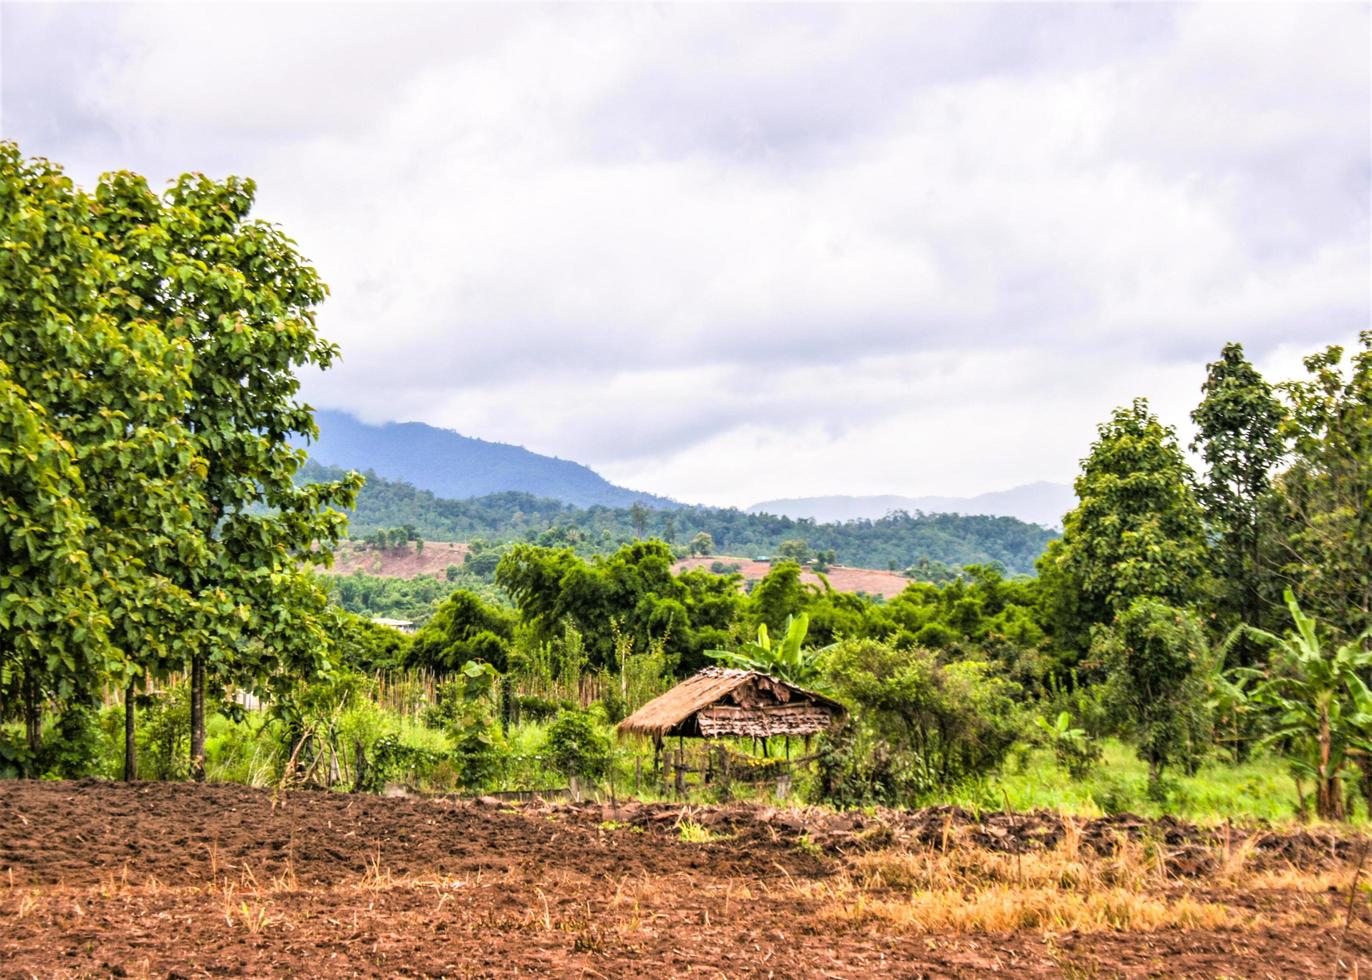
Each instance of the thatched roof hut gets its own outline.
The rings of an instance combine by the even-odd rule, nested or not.
[[[722,668],[706,668],[640,708],[617,726],[618,733],[648,735],[657,740],[670,735],[709,738],[725,736],[760,737],[779,735],[810,735],[827,729],[847,716],[844,707],[830,698],[756,671]]]

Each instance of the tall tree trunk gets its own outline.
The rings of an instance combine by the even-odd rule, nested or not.
[[[196,652],[191,659],[190,724],[190,771],[192,779],[198,782],[203,782],[205,778],[205,759],[204,755],[205,731],[204,706],[205,682],[205,668],[204,655]]]
[[[124,781],[129,782],[137,780],[137,764],[135,734],[136,723],[135,704],[135,682],[131,680],[126,687],[124,705],[125,709],[124,728],[125,741],[124,746]]]
[[[41,720],[41,706],[37,683],[30,671],[25,678],[24,689],[24,712],[27,744],[35,762],[42,749]],[[29,776],[35,776],[36,772],[30,771]]]

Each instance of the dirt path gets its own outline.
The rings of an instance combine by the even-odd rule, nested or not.
[[[1241,837],[1248,867],[1240,889],[1200,858],[1235,851],[1233,835],[1219,852],[1211,834],[1181,825],[1064,825],[1048,815],[1014,817],[1014,832],[950,809],[887,819],[738,807],[685,810],[667,805],[513,807],[490,803],[297,793],[281,795],[235,786],[0,782],[0,975],[473,976],[513,975],[660,976],[1332,976],[1341,935],[1343,968],[1372,976],[1372,911],[1362,894],[1346,936],[1341,929],[1358,842],[1332,834]],[[966,859],[994,858],[1002,872],[1059,849],[1065,832],[1092,863],[1120,862],[1119,841],[1150,840],[1183,863],[1156,877],[1159,902],[1202,901],[1231,920],[1225,926],[1134,931],[937,931],[874,916],[873,909],[905,908],[913,893],[870,873],[884,862],[922,860],[956,837]],[[707,843],[683,842],[683,824]]]

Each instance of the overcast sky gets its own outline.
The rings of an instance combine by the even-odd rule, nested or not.
[[[309,401],[376,421],[414,419],[588,463],[616,482],[689,501],[745,505],[763,498],[836,493],[971,494],[1040,479],[1068,481],[1109,409],[1144,394],[1167,422],[1184,427],[1205,370],[1225,340],[1238,339],[1275,379],[1295,373],[1302,355],[1371,325],[1369,8],[1365,6],[893,6],[25,5],[0,5],[0,132],[91,183],[102,170],[131,167],[159,182],[188,169],[257,179],[260,215],[283,224],[333,288],[319,322],[345,352],[341,367],[306,380]]]

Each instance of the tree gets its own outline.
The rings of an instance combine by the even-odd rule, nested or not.
[[[453,672],[469,661],[485,662],[502,672],[507,668],[509,647],[513,640],[516,620],[508,611],[487,603],[474,593],[459,589],[446,599],[433,616],[415,635],[405,655],[404,666],[421,667],[443,673]]]
[[[715,543],[713,538],[707,531],[700,531],[691,538],[689,545],[690,554],[696,556],[708,556],[715,551]]]
[[[1198,430],[1191,448],[1200,452],[1207,467],[1196,494],[1204,510],[1215,571],[1216,609],[1226,630],[1241,622],[1256,624],[1265,621],[1267,601],[1276,597],[1263,595],[1272,578],[1270,569],[1264,568],[1264,502],[1270,491],[1272,476],[1285,451],[1280,429],[1286,414],[1272,389],[1245,357],[1241,344],[1225,344],[1219,360],[1209,365],[1201,404],[1191,413]],[[1257,651],[1242,643],[1237,649],[1241,665],[1252,665]]]
[[[1063,537],[1051,544],[1039,562],[1047,612],[1058,644],[1078,656],[1089,648],[1091,627],[1110,622],[1142,596],[1185,607],[1199,597],[1205,550],[1202,513],[1190,486],[1191,473],[1170,427],[1163,426],[1149,410],[1145,399],[1136,399],[1130,407],[1117,409],[1103,425],[1074,485],[1079,505],[1065,516]]]
[[[768,573],[751,592],[749,603],[749,626],[754,630],[763,625],[775,630],[783,629],[787,620],[801,612],[806,601],[806,591],[800,581],[800,566],[791,560],[775,564]]]
[[[633,527],[636,538],[642,539],[646,531],[649,514],[649,509],[640,501],[635,501],[629,509],[629,517]]]
[[[1294,461],[1279,478],[1280,504],[1277,519],[1285,532],[1280,538],[1283,572],[1306,607],[1342,639],[1365,635],[1372,626],[1372,330],[1360,334],[1361,349],[1350,358],[1345,372],[1342,347],[1333,346],[1304,360],[1310,378],[1281,385],[1291,411],[1283,430],[1291,440]]]
[[[1130,727],[1140,758],[1149,764],[1149,793],[1160,800],[1164,795],[1162,777],[1165,768],[1177,762],[1192,762],[1198,758],[1199,746],[1208,738],[1202,681],[1207,646],[1204,633],[1195,615],[1153,598],[1138,598],[1119,617],[1115,627],[1098,630],[1094,651],[1106,661],[1108,676],[1107,696]]]
[[[324,284],[278,227],[249,217],[255,195],[254,182],[236,177],[218,183],[201,175],[182,175],[164,195],[155,194],[138,175],[119,173],[103,178],[95,195],[98,211],[91,226],[129,270],[123,284],[128,302],[190,356],[189,394],[179,419],[204,470],[196,484],[205,504],[193,517],[195,554],[168,564],[167,577],[195,600],[200,611],[176,644],[176,654],[190,662],[192,775],[204,778],[204,714],[207,673],[221,686],[232,683],[257,689],[283,679],[318,675],[327,665],[329,638],[326,596],[301,564],[327,562],[347,520],[335,507],[351,506],[362,479],[355,473],[329,483],[294,483],[306,453],[292,442],[318,436],[311,409],[297,400],[299,367],[328,368],[339,351],[317,333],[314,309],[328,293]]]
[[[791,560],[803,564],[810,556],[811,550],[804,540],[794,538],[783,541],[778,545],[776,553],[778,557]]]
[[[1364,773],[1364,794],[1372,804],[1372,776],[1372,694],[1362,677],[1372,668],[1372,650],[1362,648],[1355,639],[1336,646],[1321,641],[1316,621],[1302,611],[1289,589],[1284,596],[1295,628],[1284,636],[1247,626],[1238,627],[1230,641],[1244,634],[1270,646],[1272,658],[1266,670],[1238,669],[1233,674],[1246,694],[1246,706],[1257,711],[1269,729],[1263,740],[1287,754],[1299,776],[1314,780],[1316,813],[1322,819],[1341,820],[1346,816],[1341,784],[1352,756],[1359,753]]]
[[[30,771],[40,769],[41,709],[50,698],[74,718],[85,712],[101,682],[111,681],[126,690],[126,777],[135,774],[132,733],[134,681],[144,668],[173,656],[189,619],[199,611],[193,598],[169,573],[177,565],[200,567],[205,555],[191,531],[205,504],[201,488],[205,465],[181,419],[190,395],[191,349],[168,333],[137,292],[140,270],[121,255],[108,237],[107,202],[119,178],[104,177],[94,196],[80,190],[47,160],[24,160],[14,143],[0,143],[0,332],[5,356],[0,365],[0,425],[5,431],[0,494],[8,534],[0,549],[6,580],[0,605],[0,716],[22,703]]]

